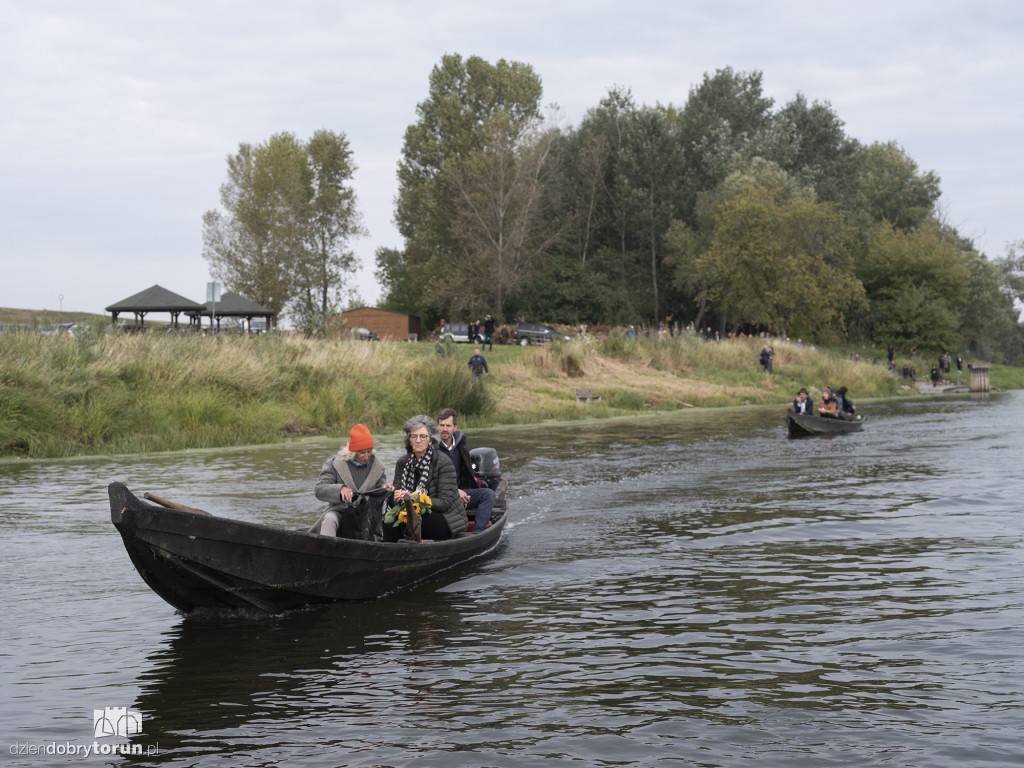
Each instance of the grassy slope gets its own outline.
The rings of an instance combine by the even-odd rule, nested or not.
[[[574,341],[541,348],[501,346],[485,353],[491,369],[483,387],[472,387],[466,362],[473,351],[468,345],[449,345],[447,357],[439,358],[431,344],[329,342],[285,336],[223,337],[106,334],[103,321],[82,325],[76,335],[0,334],[0,456],[48,457],[95,453],[119,453],[272,442],[294,435],[321,434],[344,436],[353,422],[364,422],[374,429],[398,427],[412,413],[433,413],[446,404],[458,409],[465,427],[607,417],[680,408],[754,404],[788,404],[799,386],[808,386],[816,397],[819,386],[846,384],[857,401],[918,393],[878,365],[854,361],[846,356],[776,342],[775,372],[769,377],[758,365],[759,339],[707,343],[691,339],[629,340],[615,334],[601,342]],[[1003,388],[1024,386],[1022,371],[995,366],[992,383]],[[576,403],[575,387],[590,387],[603,397],[600,403]]]

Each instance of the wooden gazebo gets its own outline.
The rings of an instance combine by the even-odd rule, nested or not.
[[[172,292],[158,285],[155,285],[143,291],[107,307],[104,311],[112,313],[112,323],[116,325],[119,314],[123,313],[132,312],[135,318],[134,326],[141,329],[144,325],[146,315],[154,312],[161,313],[170,313],[174,328],[178,328],[178,317],[183,313],[203,312],[204,306]]]
[[[276,318],[275,312],[235,292],[225,292],[217,303],[208,302],[198,311],[188,312],[201,326],[201,318],[206,317],[210,318],[211,328],[215,327],[220,330],[220,321],[224,318],[239,318],[244,320],[246,324],[246,332],[252,333],[252,318],[264,318],[266,322],[266,329],[270,330]]]

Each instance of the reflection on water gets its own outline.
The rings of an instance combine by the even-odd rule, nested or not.
[[[221,514],[292,526],[316,519],[312,489],[322,459],[338,447],[324,440],[277,447],[1,466],[3,560],[7,704],[2,704],[5,741],[88,740],[91,707],[131,706],[146,717],[138,742],[160,748],[138,765],[439,765],[734,765],[743,760],[779,766],[1012,764],[1017,756],[1023,578],[1021,574],[1024,393],[871,404],[864,432],[832,438],[788,440],[780,414],[771,409],[735,409],[601,423],[493,430],[472,434],[473,444],[498,447],[511,487],[509,531],[495,554],[378,602],[331,606],[274,617],[235,614],[180,617],[148,590],[134,572],[107,517],[105,484],[113,479]],[[379,451],[390,464],[398,455],[398,438],[384,435]],[[54,495],[53,477],[77,493]]]

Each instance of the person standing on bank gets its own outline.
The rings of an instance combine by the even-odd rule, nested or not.
[[[457,412],[451,408],[444,408],[438,413],[437,424],[440,435],[439,449],[450,457],[455,470],[460,497],[467,511],[476,509],[473,530],[473,534],[485,531],[489,525],[495,502],[495,493],[490,487],[484,487],[473,471],[472,461],[464,433],[457,429]]]
[[[468,365],[472,373],[472,381],[475,382],[485,373],[489,373],[489,371],[486,360],[480,353],[480,348],[475,348],[473,356],[468,360]]]
[[[359,495],[381,488],[392,488],[386,481],[386,471],[383,464],[375,455],[373,438],[368,428],[362,424],[356,424],[350,431],[349,444],[324,462],[315,489],[316,498],[330,505],[319,521],[319,534],[336,537],[341,521],[342,512],[353,510],[353,501]]]
[[[487,314],[484,320],[483,327],[483,340],[480,346],[488,346],[489,351],[493,351],[493,341],[495,329],[494,321],[491,315]]]
[[[446,540],[468,528],[468,518],[458,490],[455,470],[449,457],[437,448],[439,441],[439,431],[433,420],[422,414],[411,417],[404,426],[406,454],[397,460],[393,484],[394,489],[391,495],[393,503],[403,503],[407,498],[416,499],[422,492],[430,497],[430,513],[422,515],[422,535],[423,539]],[[397,526],[384,524],[384,537],[386,541],[397,541],[404,533],[404,524]]]

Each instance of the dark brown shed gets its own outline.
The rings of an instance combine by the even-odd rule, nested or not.
[[[420,317],[397,312],[368,307],[363,307],[341,313],[348,329],[359,326],[368,328],[379,336],[383,340],[414,341],[418,340],[420,333]]]

